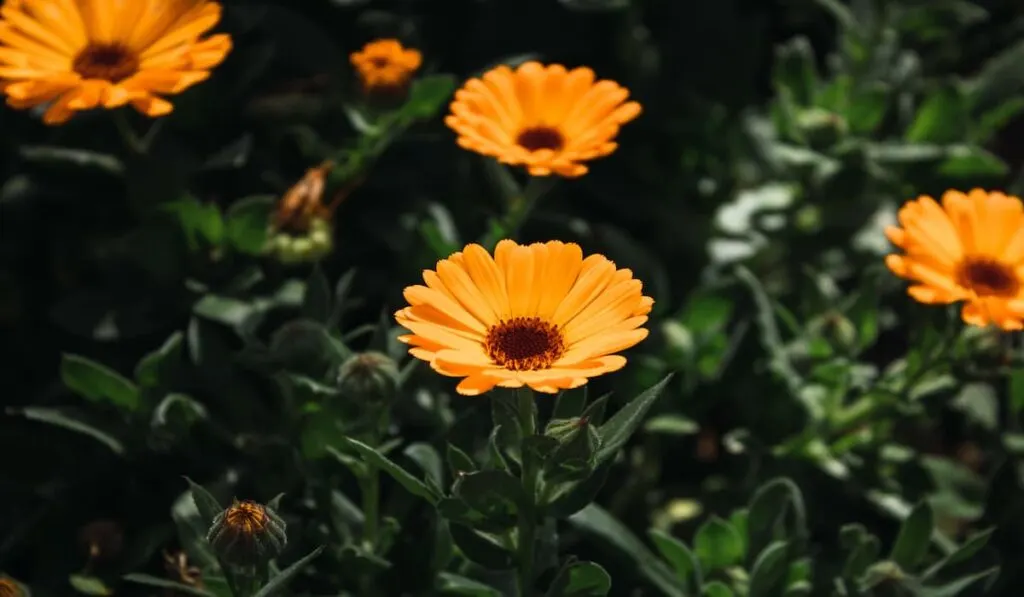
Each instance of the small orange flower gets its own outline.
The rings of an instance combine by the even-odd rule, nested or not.
[[[601,254],[584,257],[579,245],[555,241],[525,245],[502,239],[492,257],[481,245],[471,244],[438,263],[435,271],[427,270],[423,275],[426,285],[409,286],[403,294],[410,305],[395,314],[397,322],[412,333],[398,338],[411,346],[410,355],[428,362],[441,375],[464,378],[455,389],[462,395],[478,395],[498,386],[509,388],[528,386],[540,392],[552,393],[586,384],[588,379],[621,369],[627,360],[616,353],[638,344],[649,333],[643,326],[654,300],[642,294],[642,282],[633,278],[630,269],[621,269]]]
[[[556,64],[544,66],[537,62],[526,62],[514,70],[504,65],[492,69],[480,79],[470,79],[456,93],[445,123],[458,134],[458,142],[461,147],[498,159],[502,163],[525,166],[532,176],[545,176],[553,173],[565,177],[582,177],[588,170],[582,162],[610,154],[618,147],[614,140],[621,126],[637,117],[642,109],[636,101],[626,101],[629,91],[611,80],[596,81],[592,69],[582,67],[567,71],[564,66]]]
[[[220,21],[222,7],[217,1],[201,0],[6,0],[0,10],[0,83],[9,105],[19,110],[51,103],[43,118],[48,125],[66,122],[74,112],[98,107],[115,108],[129,104],[151,118],[172,112],[173,105],[159,96],[179,93],[209,77],[210,69],[221,63],[232,47],[229,35],[202,37]]]
[[[397,39],[382,39],[368,43],[361,50],[351,54],[350,61],[356,69],[365,92],[403,90],[413,74],[420,68],[422,61],[421,53],[415,49],[405,48]]]
[[[1024,208],[1019,198],[1001,193],[975,189],[966,194],[951,189],[943,195],[941,206],[929,196],[922,196],[905,204],[899,212],[899,227],[888,227],[885,232],[891,242],[904,251],[904,255],[889,254],[884,262],[896,275],[917,282],[908,289],[909,295],[919,302],[930,304],[948,304],[963,300],[962,317],[965,323],[978,326],[993,324],[1005,330],[1024,330]]]

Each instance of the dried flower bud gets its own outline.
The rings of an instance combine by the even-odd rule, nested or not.
[[[86,551],[91,560],[101,561],[115,559],[121,552],[123,545],[123,533],[121,527],[116,522],[109,520],[97,520],[82,527],[79,532],[79,542]]]
[[[27,593],[20,585],[12,579],[8,578],[0,578],[0,597],[25,597]]]
[[[219,556],[227,562],[238,565],[252,565],[265,562],[280,554],[287,542],[285,522],[267,506],[251,501],[236,501],[231,506],[215,517],[208,534],[208,540]]]
[[[399,374],[397,365],[393,359],[382,353],[373,351],[368,351],[351,357],[340,366],[337,378],[337,385],[342,394],[370,402],[382,402],[390,400],[397,390]]]

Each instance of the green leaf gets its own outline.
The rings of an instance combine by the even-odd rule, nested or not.
[[[330,318],[332,310],[331,302],[332,298],[328,281],[319,265],[315,265],[307,281],[301,310],[304,317],[323,324]]]
[[[310,553],[283,570],[259,590],[253,597],[270,597],[279,591],[285,588],[286,584],[292,580],[306,566],[323,551],[323,546],[316,548]]]
[[[656,384],[643,392],[619,410],[598,429],[601,440],[601,445],[597,452],[596,461],[602,463],[613,458],[642,423],[647,412],[654,404],[661,392],[673,377],[671,372]]]
[[[71,414],[59,409],[40,407],[26,407],[15,409],[7,409],[7,414],[17,414],[29,419],[55,426],[87,436],[101,443],[116,454],[121,455],[125,454],[125,448],[122,442],[112,434],[93,423],[84,420],[84,415]]]
[[[987,143],[1024,110],[1024,96],[1020,97],[1013,97],[986,111],[978,118],[973,130],[971,139],[974,143],[981,144]]]
[[[1009,170],[1007,164],[999,157],[983,148],[971,145],[958,145],[948,148],[947,157],[938,165],[938,172],[944,176],[970,178],[987,176],[992,177],[1004,176]]]
[[[776,89],[785,91],[789,93],[798,106],[806,107],[811,105],[818,85],[818,77],[813,50],[807,38],[801,36],[793,39],[779,47],[776,52],[773,74],[773,78]]]
[[[424,119],[433,117],[451,96],[456,86],[455,78],[450,75],[440,74],[424,77],[415,81],[412,85],[408,102],[402,111],[412,117]]]
[[[460,475],[453,488],[453,494],[470,508],[480,514],[487,521],[489,529],[509,529],[516,525],[518,509],[523,508],[526,500],[520,481],[505,471],[495,470],[486,470]]]
[[[579,417],[586,406],[588,392],[585,385],[581,388],[561,391],[556,398],[551,418],[554,419],[568,419]]]
[[[880,84],[874,84],[856,92],[843,114],[851,132],[858,135],[864,135],[872,133],[882,122],[888,110],[891,91],[887,86]]]
[[[80,593],[87,595],[98,596],[108,596],[114,594],[113,590],[108,587],[101,579],[95,577],[78,574],[69,576],[69,582],[74,589]]]
[[[352,438],[341,438],[342,442],[357,452],[368,465],[375,466],[385,472],[412,494],[424,499],[433,505],[437,504],[441,497],[426,484],[373,448]],[[328,451],[341,461],[345,461],[345,456],[333,448],[328,448]]]
[[[169,365],[180,359],[183,336],[181,332],[177,331],[167,338],[163,345],[156,350],[144,356],[137,364],[134,373],[135,380],[141,387],[152,388],[159,385],[165,372]]]
[[[699,425],[691,419],[675,414],[668,414],[650,418],[644,425],[644,432],[678,436],[686,436],[695,434],[700,430]]]
[[[557,518],[564,518],[572,515],[580,511],[593,501],[606,482],[612,463],[608,462],[599,466],[585,479],[576,481],[570,481],[559,485],[555,490],[550,493],[550,499],[545,509],[550,516]]]
[[[922,501],[913,508],[908,517],[904,520],[889,557],[894,562],[906,571],[911,571],[927,553],[934,527],[933,512],[928,502]]]
[[[218,500],[206,489],[193,481],[188,477],[184,477],[190,487],[190,491],[201,520],[206,528],[210,528],[215,517],[225,510]]]
[[[912,143],[932,143],[947,144],[966,140],[969,117],[968,103],[964,92],[956,84],[948,83],[929,94],[918,110],[913,121],[904,135],[905,140]]]
[[[233,203],[228,209],[225,215],[226,221],[226,236],[228,241],[234,249],[242,253],[253,255],[258,255],[262,253],[267,240],[267,232],[271,214],[277,199],[272,196],[253,196],[244,198]]]
[[[922,587],[915,593],[916,597],[958,597],[962,595],[965,589],[981,581],[987,580],[991,581],[999,572],[999,567],[994,567],[987,570],[954,580],[945,585],[937,587]]]
[[[749,541],[748,549],[753,553],[760,553],[774,538],[776,527],[783,522],[785,514],[791,507],[794,517],[793,539],[802,540],[806,534],[806,516],[802,496],[798,488],[791,480],[784,478],[776,478],[765,483],[756,491],[750,502],[748,510],[747,525]]]
[[[453,541],[465,557],[476,564],[492,570],[509,570],[515,567],[513,554],[507,549],[494,537],[488,534],[479,532],[464,525],[452,522],[449,527]]]
[[[444,595],[448,595],[462,597],[502,597],[501,592],[494,588],[477,581],[455,574],[448,572],[442,572],[438,574],[439,585],[438,589]]]
[[[326,324],[327,330],[335,330],[340,326],[347,304],[356,273],[356,269],[350,269],[343,274],[335,285],[332,310]]]
[[[217,205],[212,203],[201,203],[197,199],[189,197],[185,199],[169,202],[160,205],[161,209],[175,216],[181,226],[190,250],[196,251],[207,246],[220,246],[224,239],[225,226],[222,215]]]
[[[743,551],[742,540],[734,528],[726,521],[715,515],[699,527],[694,539],[694,550],[701,564],[702,571],[710,572],[738,564],[743,560]]]
[[[705,597],[734,597],[734,592],[727,585],[720,581],[713,581],[703,587],[702,595]]]
[[[974,534],[955,551],[935,564],[922,575],[922,579],[927,579],[937,574],[946,568],[959,564],[965,563],[986,546],[996,528],[993,527]]]
[[[788,570],[787,543],[783,541],[777,541],[772,543],[759,555],[754,563],[750,578],[747,597],[769,597],[777,595]]]
[[[688,593],[681,588],[672,570],[652,553],[627,527],[606,511],[595,504],[591,503],[569,518],[569,522],[578,529],[600,539],[609,546],[614,548],[619,556],[632,561],[642,575],[666,597],[688,597]]]
[[[478,468],[474,460],[467,454],[456,446],[449,443],[447,446],[446,457],[450,472],[453,478],[458,476],[461,473],[466,473],[475,472]]]
[[[134,383],[109,368],[81,356],[64,353],[62,357],[60,371],[62,380],[67,387],[79,395],[91,401],[99,403],[105,402],[132,413],[138,408],[140,401],[139,391]]]
[[[610,591],[612,583],[611,578],[601,566],[592,562],[576,561],[564,567],[559,573],[546,593],[546,597],[604,597]]]
[[[983,66],[977,76],[968,83],[972,109],[975,114],[989,110],[1018,96],[1024,91],[1024,73],[1020,67],[1024,60],[1024,39],[1006,48],[1002,52],[988,60]]]
[[[121,577],[126,581],[157,588],[166,589],[172,592],[199,596],[200,597],[216,597],[214,594],[201,588],[167,579],[139,573],[132,573]]]
[[[650,529],[648,535],[664,559],[671,565],[685,587],[699,590],[703,583],[701,570],[697,558],[693,553],[684,543],[664,532],[656,529]]]

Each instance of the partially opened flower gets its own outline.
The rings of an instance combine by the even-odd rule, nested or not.
[[[350,60],[357,72],[364,90],[369,93],[380,91],[399,91],[404,90],[409,80],[422,63],[421,53],[414,49],[403,47],[399,41],[394,39],[382,39],[368,43],[361,50],[350,54]]]
[[[966,194],[951,189],[943,195],[941,206],[929,196],[923,196],[904,205],[899,212],[899,227],[886,228],[887,237],[906,254],[886,256],[886,264],[896,275],[917,282],[907,292],[919,302],[930,304],[948,304],[963,300],[962,318],[968,324],[982,326],[993,324],[1005,330],[1024,330],[1024,209],[1019,198],[1001,193],[975,189]]]
[[[496,158],[502,163],[526,167],[530,175],[541,176],[555,174],[566,177],[578,177],[589,171],[583,162],[610,154],[618,147],[614,140],[621,126],[637,117],[642,110],[637,102],[627,100],[629,91],[611,80],[595,81],[595,72],[585,67],[569,70],[558,64],[544,66],[537,62],[526,62],[514,70],[504,65],[494,68],[478,79],[470,79],[456,93],[445,123],[458,134],[458,142],[461,147]]]
[[[477,395],[498,386],[510,388],[528,386],[540,392],[552,393],[585,384],[589,378],[618,370],[626,364],[625,357],[615,354],[642,341],[649,333],[643,327],[654,301],[642,294],[642,286],[629,269],[619,269],[603,255],[595,254],[584,259],[579,245],[555,241],[523,245],[505,239],[497,244],[493,258],[484,248],[473,243],[438,263],[436,269],[423,272],[426,285],[409,286],[403,293],[410,305],[396,313],[396,321],[412,333],[398,338],[411,346],[410,354],[429,363],[433,369],[444,375],[463,378],[456,390],[463,395]]]
[[[0,81],[9,105],[20,110],[51,103],[43,118],[47,124],[57,124],[67,121],[74,112],[98,107],[115,108],[129,104],[148,116],[162,116],[172,111],[172,104],[159,96],[179,93],[208,77],[211,69],[221,63],[231,48],[231,37],[223,34],[204,37],[220,20],[222,9],[220,3],[204,0],[6,0],[0,10]]]

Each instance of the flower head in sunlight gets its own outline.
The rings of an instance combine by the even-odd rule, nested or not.
[[[399,41],[394,39],[383,39],[370,42],[360,50],[350,55],[350,61],[356,70],[364,90],[368,93],[383,91],[399,91],[404,90],[413,74],[420,68],[422,61],[421,53],[414,49],[403,47]]]
[[[941,205],[930,197],[923,196],[904,205],[899,212],[899,226],[886,228],[886,233],[891,242],[904,251],[903,255],[892,254],[886,257],[886,266],[897,275],[915,282],[907,291],[918,302],[930,304],[948,304],[963,300],[962,318],[968,324],[982,326],[993,324],[1005,330],[1024,330],[1024,208],[1019,198],[1001,193],[974,189],[966,194],[951,189],[943,195]]]
[[[220,21],[222,9],[220,3],[204,0],[6,0],[0,10],[0,83],[11,107],[25,109],[50,103],[43,120],[49,124],[64,123],[77,111],[100,107],[115,108],[128,104],[152,118],[172,112],[172,104],[159,96],[179,93],[208,77],[211,69],[221,63],[231,48],[231,38],[224,34],[203,36]]]
[[[504,65],[494,68],[478,79],[470,79],[456,93],[445,123],[458,134],[458,142],[461,147],[498,159],[502,163],[526,167],[531,176],[555,174],[565,177],[578,177],[589,171],[583,162],[610,154],[618,147],[614,140],[621,126],[637,117],[642,109],[637,102],[627,100],[628,90],[610,80],[595,81],[594,71],[584,67],[569,70],[558,64],[544,66],[537,62],[526,62],[514,70]]]
[[[620,269],[599,253],[584,258],[579,245],[555,241],[522,245],[505,239],[498,243],[493,257],[476,243],[438,262],[436,269],[423,272],[426,285],[409,286],[403,293],[410,305],[396,313],[396,321],[412,333],[398,338],[411,346],[410,354],[429,363],[433,369],[444,375],[463,378],[456,390],[463,395],[478,395],[497,386],[512,388],[527,386],[547,394],[584,385],[588,379],[623,368],[627,360],[617,353],[642,341],[649,333],[643,327],[654,301],[642,294],[642,286],[629,269]]]

